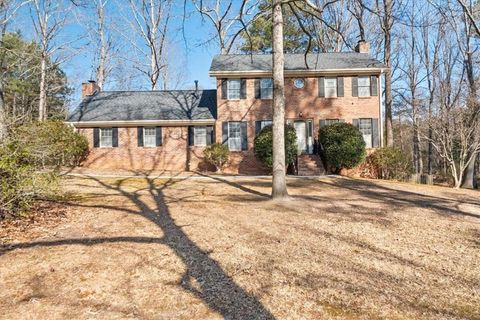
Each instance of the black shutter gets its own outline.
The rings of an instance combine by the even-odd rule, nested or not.
[[[99,146],[99,128],[94,128],[93,131],[93,146],[96,148],[100,147]]]
[[[194,128],[193,126],[189,126],[188,129],[188,144],[189,146],[193,146],[194,144]]]
[[[246,121],[242,121],[241,124],[241,128],[240,126],[241,131],[242,143],[242,150],[248,150],[248,146],[247,129],[247,123]]]
[[[378,94],[377,76],[371,76],[370,79],[370,88],[371,96],[377,96]]]
[[[229,146],[228,145],[228,122],[222,122],[222,144]]]
[[[137,130],[137,144],[139,147],[143,147],[144,145],[143,131],[143,127],[138,127]]]
[[[262,80],[258,79],[256,79],[254,80],[255,94],[255,98],[257,99],[261,99],[261,95],[260,82]]]
[[[158,127],[157,125],[156,130],[156,146],[161,146],[163,143],[162,131],[162,127]]]
[[[118,128],[112,128],[112,147],[118,147],[118,142],[119,144],[118,137]]]
[[[261,130],[261,121],[255,121],[255,135],[259,135],[258,134]]]
[[[379,119],[377,118],[373,118],[372,121],[372,146],[373,148],[377,148],[380,147],[379,125]]]
[[[209,145],[213,144],[214,138],[214,133],[213,126],[207,126],[206,129],[206,139],[207,145]]]
[[[319,79],[318,77],[318,96],[321,97],[325,97],[325,92],[324,77],[320,77]]]
[[[221,79],[221,93],[222,99],[227,99],[227,79]]]
[[[240,91],[240,99],[246,99],[246,79],[240,79],[241,84]]]
[[[320,120],[319,126],[320,124],[320,130],[321,128],[326,126],[326,120]]]
[[[343,76],[339,76],[338,78],[337,76],[337,97],[344,97],[344,78]]]
[[[354,97],[358,97],[358,78],[357,76],[353,76],[352,79],[352,96]]]

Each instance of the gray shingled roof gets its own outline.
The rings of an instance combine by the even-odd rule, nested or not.
[[[308,54],[307,57],[308,68],[306,63],[304,54],[285,54],[285,71],[309,70],[346,69],[371,68],[383,68],[386,66],[366,53],[347,52],[342,52],[340,53],[330,53]],[[214,57],[210,68],[210,72],[227,71],[272,71],[272,59],[271,54],[255,54],[253,55],[243,54],[241,55],[218,55]]]
[[[108,91],[100,92],[93,96],[87,98],[82,101],[78,108],[67,117],[67,122],[90,121],[120,121],[143,120],[212,120],[216,119],[216,90],[201,90],[197,91],[193,90],[173,91]]]

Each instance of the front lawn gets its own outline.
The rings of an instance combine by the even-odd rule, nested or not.
[[[314,180],[289,178],[290,200],[275,203],[268,199],[270,179],[201,177],[185,179],[155,180],[143,178],[65,178],[64,189],[73,195],[58,221],[33,224],[21,232],[4,229],[0,231],[0,315],[8,319],[105,318],[180,319],[384,319],[480,319],[480,193],[476,191],[459,191],[438,187],[327,177]]]

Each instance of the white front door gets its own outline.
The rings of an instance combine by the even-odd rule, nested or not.
[[[298,153],[300,154],[305,152],[307,151],[306,134],[306,125],[305,121],[295,121],[294,123],[294,127],[296,132],[297,140]]]

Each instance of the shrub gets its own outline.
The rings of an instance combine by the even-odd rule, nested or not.
[[[72,166],[78,164],[86,155],[88,151],[88,143],[85,137],[77,133],[70,127],[59,121],[46,121],[44,122],[36,122],[14,129],[8,140],[0,144],[0,219],[9,216],[17,216],[23,214],[33,203],[37,198],[54,196],[58,191],[57,186],[57,169],[64,165]]]
[[[229,151],[228,146],[218,143],[213,143],[215,144],[208,145],[204,150],[204,156],[206,161],[210,163],[216,167],[217,172],[222,172],[223,168],[227,162],[229,157]]]
[[[380,177],[384,179],[393,179],[402,180],[410,176],[412,169],[411,162],[409,158],[401,149],[393,147],[385,147],[376,150],[371,156],[373,162],[378,169],[380,174]]]
[[[18,128],[14,131],[13,138],[21,144],[29,155],[31,163],[38,168],[58,168],[62,166],[74,166],[79,164],[86,156],[88,152],[88,141],[84,136],[75,132],[73,128],[60,121],[47,121],[43,122],[33,122]]]
[[[273,137],[272,126],[266,126],[259,132],[255,138],[254,143],[254,153],[257,159],[270,169],[273,165]],[[296,133],[295,129],[289,125],[285,125],[285,160],[287,165],[294,163],[297,154]]]
[[[343,169],[350,169],[360,164],[365,158],[366,153],[364,141],[362,135],[358,129],[352,125],[347,123],[337,123],[320,128],[319,141],[322,148],[322,152],[328,167],[333,173],[339,173]]]

